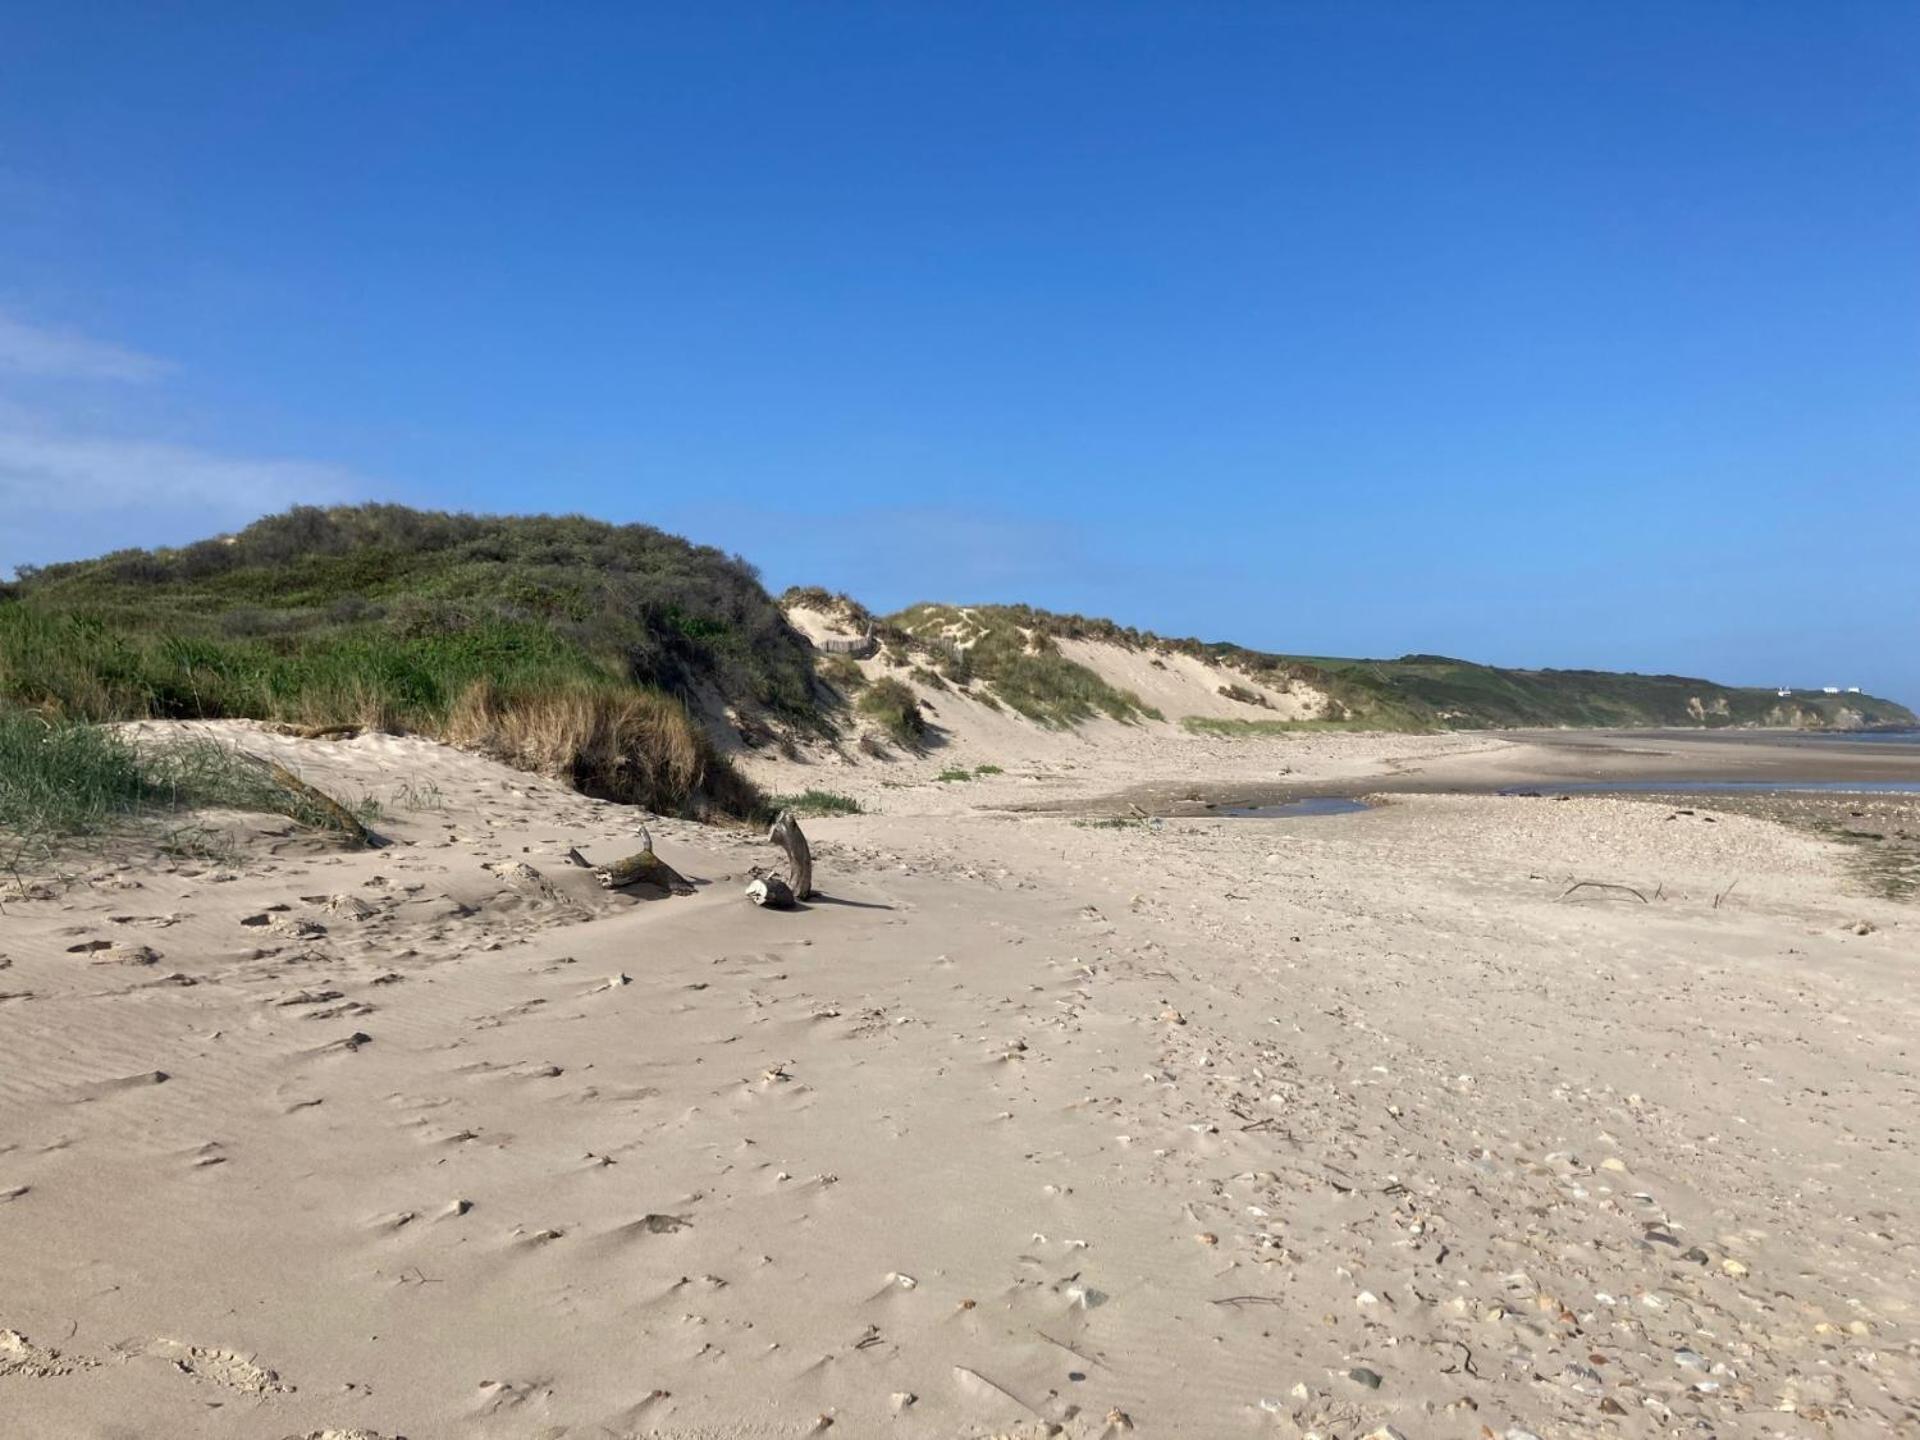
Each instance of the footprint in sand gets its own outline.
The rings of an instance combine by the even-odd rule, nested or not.
[[[163,957],[161,953],[147,945],[126,943],[96,943],[86,947],[93,955],[92,963],[99,965],[108,964],[131,966],[151,966],[157,964]]]
[[[88,1358],[67,1356],[57,1350],[37,1345],[21,1332],[10,1329],[0,1329],[0,1378],[22,1378],[45,1379],[59,1377],[96,1366],[98,1362]]]
[[[238,1392],[257,1396],[289,1393],[298,1388],[282,1381],[277,1372],[231,1350],[198,1346],[164,1338],[153,1341],[144,1353],[167,1360],[182,1374]]]
[[[544,1403],[553,1393],[549,1381],[539,1380],[520,1382],[487,1380],[480,1383],[480,1398],[475,1411],[477,1415],[490,1415],[506,1410],[517,1409],[525,1405]]]

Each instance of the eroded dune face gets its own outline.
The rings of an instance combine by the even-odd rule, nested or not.
[[[243,733],[331,794],[379,799],[387,848],[349,854],[258,824],[223,864],[116,863],[7,890],[0,958],[0,1430],[36,1435],[269,1436],[1296,1434],[1896,1433],[1915,1387],[1915,1265],[1899,1233],[1920,1176],[1889,1119],[1907,1103],[1917,995],[1908,909],[1858,893],[1835,846],[1758,819],[1626,801],[1413,797],[1337,818],[1100,827],[999,808],[1021,792],[1073,797],[1211,761],[1262,773],[1379,775],[1478,743],[1447,737],[1312,737],[1230,761],[1224,747],[1118,727],[1111,753],[1059,736],[962,785],[897,767],[870,788],[889,813],[810,821],[820,897],[780,915],[741,898],[747,868],[774,859],[761,836],[645,818],[659,852],[695,893],[644,898],[607,892],[567,851],[601,862],[632,844],[641,817],[470,755],[383,735],[325,744]]]

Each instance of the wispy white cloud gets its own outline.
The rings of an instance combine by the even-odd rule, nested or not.
[[[0,405],[0,579],[22,566],[84,557],[119,549],[183,543],[218,533],[297,503],[330,503],[367,496],[374,487],[345,468],[293,459],[231,455],[174,443],[53,431],[18,425]]]
[[[158,379],[171,368],[164,361],[118,345],[65,331],[31,325],[0,310],[0,372],[57,379],[136,382]]]
[[[298,460],[226,456],[191,447],[150,441],[34,433],[0,427],[0,503],[8,512],[80,515],[129,508],[151,511],[190,507],[215,513],[256,515],[297,502],[322,502],[352,495],[364,483],[344,468]]]
[[[366,495],[369,482],[343,467],[294,458],[248,455],[143,436],[118,414],[113,428],[104,427],[93,383],[155,381],[172,369],[165,361],[103,341],[29,325],[0,311],[0,575],[18,565],[70,558],[126,546],[180,543],[297,503],[325,503]],[[15,381],[13,399],[5,393],[9,379]]]

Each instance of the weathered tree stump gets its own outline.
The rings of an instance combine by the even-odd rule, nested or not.
[[[783,810],[769,829],[769,841],[780,846],[786,855],[785,873],[764,871],[754,866],[746,893],[753,904],[763,908],[787,909],[812,896],[812,864],[810,847],[792,811]]]
[[[786,879],[795,899],[803,901],[813,896],[811,848],[792,810],[783,810],[770,828],[769,841],[781,846],[787,857]]]

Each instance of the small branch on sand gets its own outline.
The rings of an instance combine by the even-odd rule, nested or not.
[[[1737,877],[1726,888],[1716,894],[1712,903],[1712,909],[1718,910],[1740,881]]]
[[[1282,1305],[1287,1302],[1281,1297],[1257,1295],[1239,1295],[1212,1299],[1210,1303],[1221,1306],[1238,1307],[1250,1305]]]
[[[267,727],[275,732],[297,738],[316,740],[339,739],[352,739],[359,735],[363,727],[355,724],[303,725],[283,723],[276,723]]]
[[[1465,1342],[1453,1340],[1445,1342],[1454,1346],[1462,1352],[1462,1362],[1443,1368],[1442,1373],[1447,1374],[1464,1373],[1478,1379],[1480,1374],[1476,1367],[1472,1349]]]
[[[1100,1365],[1104,1362],[1035,1327],[1032,1333],[1090,1365]]]
[[[1592,888],[1623,892],[1631,895],[1644,904],[1648,903],[1648,897],[1638,889],[1622,884],[1589,880],[1575,882],[1557,898],[1562,901],[1583,888]]]

